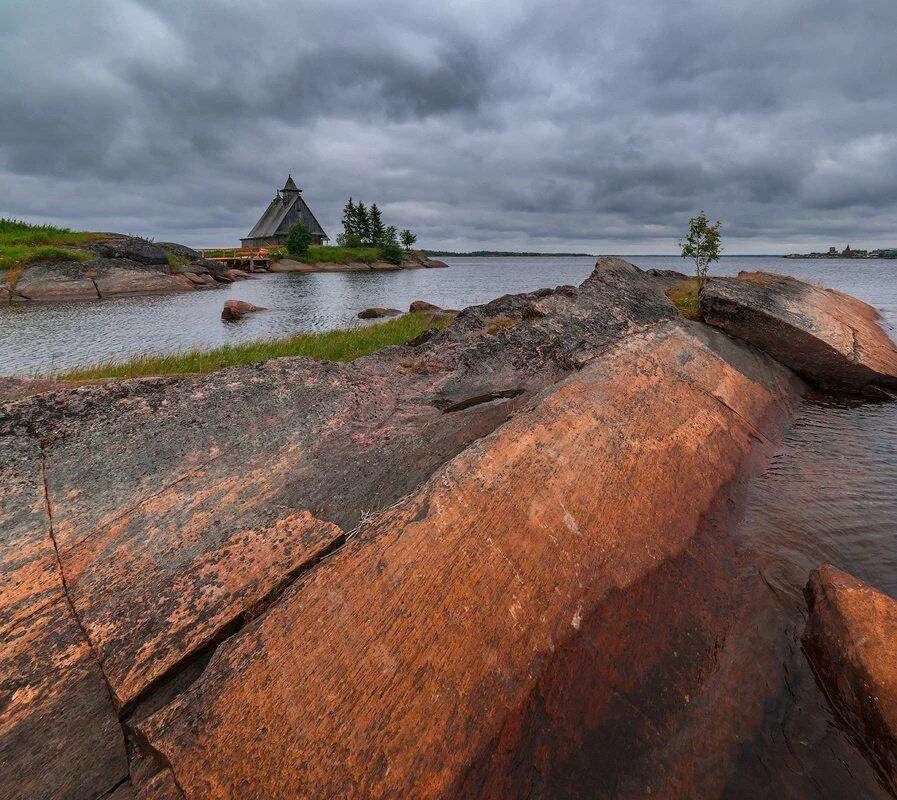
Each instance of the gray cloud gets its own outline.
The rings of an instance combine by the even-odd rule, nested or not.
[[[231,244],[247,231],[287,171],[297,176],[326,230],[337,233],[341,206],[348,195],[380,202],[388,221],[413,227],[428,246],[669,252],[691,212],[702,208],[726,221],[729,252],[767,252],[846,241],[871,246],[897,243],[897,93],[896,4],[891,0],[865,0],[861,9],[836,0],[686,0],[672,4],[654,0],[565,0],[550,5],[516,0],[458,3],[264,0],[238,3],[203,0],[5,0],[0,15],[0,214],[203,244]]]

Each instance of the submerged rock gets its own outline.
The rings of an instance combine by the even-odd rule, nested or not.
[[[810,612],[802,642],[816,675],[835,711],[865,749],[873,765],[892,794],[897,795],[897,600],[881,593],[859,580],[829,565],[812,572],[805,591]]]
[[[825,389],[843,392],[889,397],[897,390],[897,348],[880,326],[876,310],[853,297],[791,278],[763,272],[741,272],[738,278],[712,278],[700,292],[700,308],[704,321],[754,345],[793,369],[809,381]]]

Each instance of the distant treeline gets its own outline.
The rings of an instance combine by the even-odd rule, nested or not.
[[[458,252],[434,250],[425,250],[426,255],[440,257],[591,257],[597,257],[592,254],[586,253],[578,253],[556,252],[547,253],[541,252],[525,252],[484,250],[464,252]]]

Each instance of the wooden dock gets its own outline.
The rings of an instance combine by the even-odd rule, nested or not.
[[[202,257],[209,260],[223,263],[229,268],[234,268],[252,272],[262,269],[267,269],[270,262],[269,253],[270,248],[235,248],[231,249],[209,248],[200,251]]]

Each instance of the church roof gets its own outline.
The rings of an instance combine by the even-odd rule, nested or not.
[[[291,219],[299,218],[308,228],[311,234],[326,237],[324,230],[302,197],[290,175],[282,191],[289,194],[279,195],[272,200],[258,221],[247,236],[246,239],[265,238],[288,234]]]

